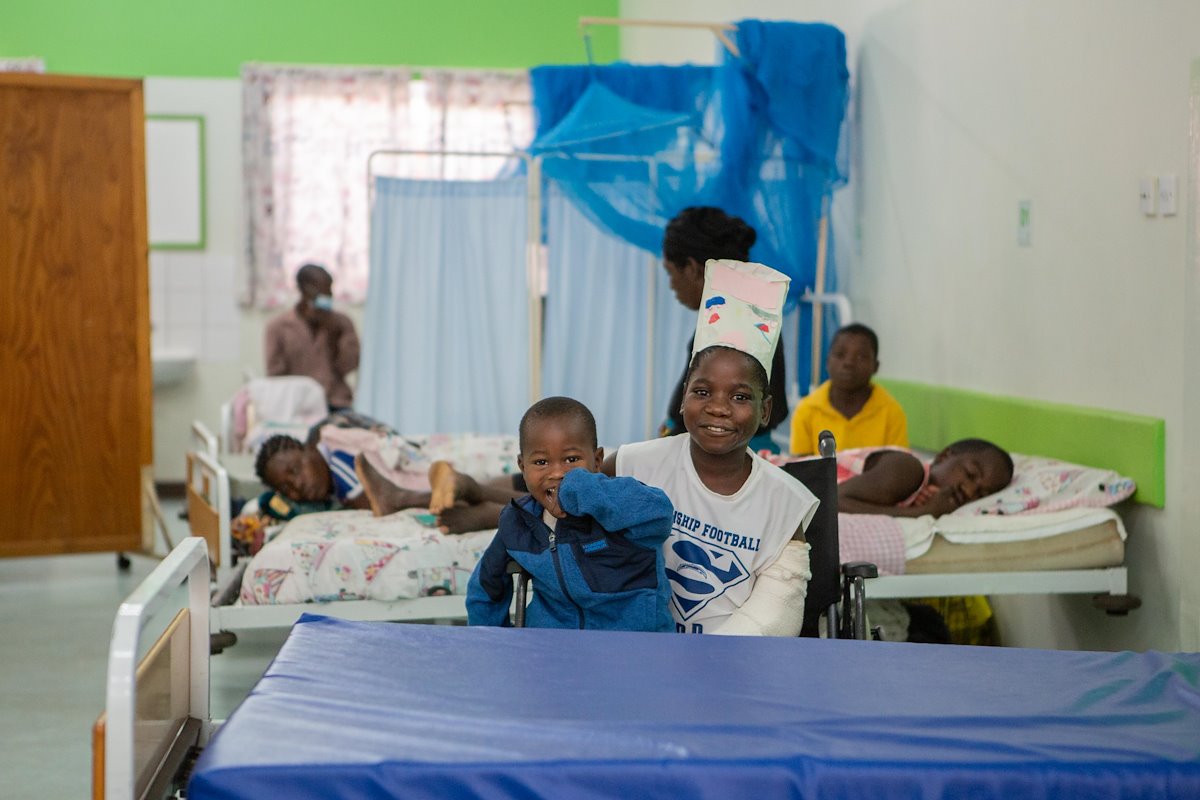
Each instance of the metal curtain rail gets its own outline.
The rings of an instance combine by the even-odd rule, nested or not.
[[[740,57],[740,51],[728,34],[737,29],[735,24],[727,23],[718,23],[640,19],[597,17],[581,17],[579,21],[581,35],[587,36],[586,29],[591,26],[644,27],[676,28],[683,29],[708,29],[734,57]]]

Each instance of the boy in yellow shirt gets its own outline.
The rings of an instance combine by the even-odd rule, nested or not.
[[[833,433],[839,450],[873,446],[908,446],[907,421],[902,407],[883,387],[873,384],[871,379],[878,370],[878,339],[874,331],[862,324],[852,323],[841,328],[834,336],[826,363],[829,380],[801,400],[794,414],[791,427],[790,448],[795,455],[809,455],[818,453],[818,434],[826,428]]]

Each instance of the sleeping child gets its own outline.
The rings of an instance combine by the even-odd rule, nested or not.
[[[997,445],[982,439],[967,439],[953,443],[938,453],[930,463],[925,464],[909,451],[895,448],[860,448],[838,452],[838,509],[843,512],[909,517],[947,514],[967,503],[998,492],[1006,487],[1012,479],[1014,466],[1011,456]],[[933,607],[945,621],[950,641],[962,644],[984,645],[998,643],[998,633],[990,604],[984,596],[919,599],[911,602]]]
[[[469,625],[508,626],[513,582],[506,568],[511,558],[533,577],[535,589],[526,617],[529,627],[647,631],[670,631],[675,628],[668,604],[670,596],[661,548],[672,529],[673,508],[663,491],[630,478],[610,478],[598,472],[605,456],[598,444],[594,417],[584,404],[567,397],[549,397],[533,405],[520,420],[518,462],[530,494],[509,503],[501,513],[497,532],[470,578],[466,601]]]
[[[838,453],[838,499],[840,512],[910,517],[947,514],[965,504],[1002,490],[1013,478],[1013,462],[1011,456],[997,445],[982,439],[964,439],[947,446],[927,465],[906,449],[881,447],[846,450]]]

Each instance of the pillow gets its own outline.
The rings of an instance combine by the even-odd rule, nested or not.
[[[1042,513],[1078,507],[1108,507],[1126,499],[1134,494],[1136,486],[1132,480],[1113,471],[1083,466],[1045,457],[1012,454],[1014,465],[1014,478],[1007,487],[999,492],[960,507],[953,514],[1003,514]]]

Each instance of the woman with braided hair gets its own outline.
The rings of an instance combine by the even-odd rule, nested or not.
[[[694,311],[699,311],[705,273],[705,264],[710,259],[729,259],[737,261],[750,261],[749,252],[757,237],[755,230],[742,219],[710,205],[682,209],[667,225],[663,241],[663,264],[670,278],[670,285],[680,303]],[[777,452],[778,448],[771,442],[770,433],[788,418],[788,411],[783,345],[781,337],[774,353],[768,394],[772,399],[770,418],[759,429],[749,446],[754,451],[765,449]],[[686,375],[693,348],[693,341],[689,341],[683,371],[669,403],[666,417],[660,429],[660,436],[669,436],[685,432],[686,428],[681,410]]]

